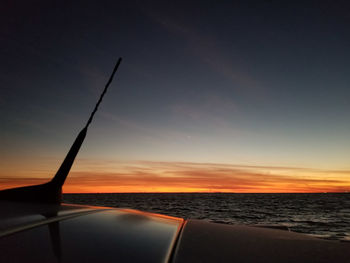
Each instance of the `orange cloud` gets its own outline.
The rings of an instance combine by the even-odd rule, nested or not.
[[[129,163],[80,160],[69,176],[63,189],[67,193],[143,192],[223,192],[252,193],[331,192],[350,192],[350,171],[331,171],[311,169],[280,167],[245,166],[218,164],[167,162],[137,162]],[[0,179],[3,188],[40,183],[45,182],[43,178],[6,178]]]

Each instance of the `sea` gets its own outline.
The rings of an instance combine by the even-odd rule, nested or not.
[[[217,223],[230,224],[241,224],[284,229],[290,231],[302,233],[325,239],[336,240],[350,243],[350,193],[292,194],[247,194],[225,193],[111,193],[109,194],[63,194],[63,202],[68,203],[124,208],[129,208],[188,219],[199,219]]]

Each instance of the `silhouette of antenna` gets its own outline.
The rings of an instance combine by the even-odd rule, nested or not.
[[[117,62],[109,79],[97,103],[96,104],[94,109],[91,114],[85,127],[87,128],[90,124],[94,116],[94,115],[98,109],[98,107],[102,100],[109,86],[112,81],[117,70],[122,60],[122,58],[119,58]]]
[[[79,133],[61,165],[53,179],[50,182],[38,185],[21,187],[17,188],[9,189],[0,191],[0,200],[5,200],[27,202],[54,203],[60,203],[61,199],[62,191],[62,187],[67,177],[82,144],[86,136],[87,130],[108,88],[111,83],[116,72],[123,58],[119,58],[108,81],[85,126]]]
[[[119,58],[109,79],[97,103],[96,104],[94,109],[91,114],[85,127],[81,130],[71,148],[62,164],[54,177],[51,182],[57,186],[57,187],[61,187],[64,183],[67,176],[83,142],[86,136],[87,130],[95,114],[98,109],[98,107],[102,100],[109,86],[112,81],[115,74],[121,62],[122,58]]]

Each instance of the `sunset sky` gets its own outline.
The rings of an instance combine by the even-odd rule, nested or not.
[[[89,129],[88,134],[64,187],[64,192],[320,192],[350,192],[350,33],[350,5],[345,1],[307,1],[300,3],[277,1],[199,1],[115,1],[78,4],[49,3],[41,1],[2,4],[0,11],[0,189],[46,182],[54,175],[78,133],[84,126],[118,58],[123,56],[123,61]]]

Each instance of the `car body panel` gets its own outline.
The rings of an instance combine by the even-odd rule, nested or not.
[[[175,243],[183,223],[183,219],[126,209],[106,209],[90,207],[68,206],[56,206],[41,207],[41,214],[46,210],[52,212],[57,210],[58,214],[63,211],[71,211],[68,214],[53,216],[48,219],[39,220],[40,224],[33,225],[34,221],[38,219],[43,214],[34,215],[30,212],[28,216],[29,221],[25,223],[22,216],[23,225],[31,227],[17,227],[18,231],[9,233],[0,237],[0,245],[2,253],[0,253],[0,262],[117,262],[168,262]],[[22,204],[18,204],[17,208],[22,208]]]
[[[188,220],[185,224],[174,255],[174,262],[238,262],[242,263],[249,262],[267,262],[271,263],[300,262],[316,262],[320,263],[341,262],[350,262],[350,243],[324,240],[312,237],[307,235],[281,230],[247,226],[243,225],[231,225],[212,223],[199,220]]]
[[[34,227],[51,222],[75,216],[86,213],[93,212],[97,210],[106,209],[106,208],[95,207],[78,205],[64,204],[48,204],[26,203],[15,202],[5,201],[0,201],[0,237],[13,233]]]

